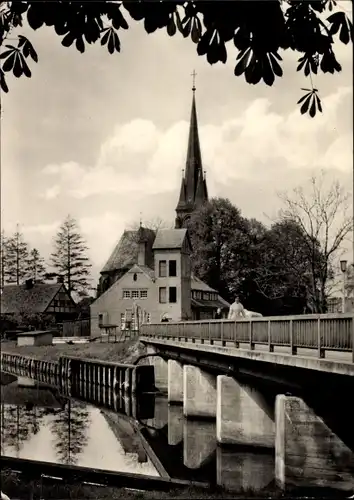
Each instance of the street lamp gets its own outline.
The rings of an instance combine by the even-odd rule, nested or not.
[[[342,286],[342,313],[345,313],[345,284],[346,284],[345,280],[347,268],[347,260],[341,260],[340,262],[340,266],[343,277]]]

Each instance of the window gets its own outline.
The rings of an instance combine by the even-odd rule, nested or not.
[[[167,275],[167,265],[166,260],[162,260],[160,261],[159,262],[159,277],[166,277]]]
[[[209,300],[209,294],[204,292],[203,295],[203,300]]]
[[[176,303],[177,301],[177,288],[175,287],[169,287],[169,302],[172,303]]]
[[[124,330],[125,328],[125,315],[126,314],[122,313],[120,315],[120,326],[121,330]]]
[[[166,287],[159,287],[159,303],[166,303]]]
[[[139,297],[139,290],[132,290],[131,295],[132,298],[134,299],[138,299]]]
[[[127,299],[131,297],[130,290],[123,290],[123,299]]]
[[[147,297],[147,290],[140,290],[140,299],[146,299]]]
[[[169,263],[169,276],[172,277],[176,277],[177,275],[177,264],[176,260],[170,260]]]
[[[103,325],[103,314],[99,314],[98,317],[98,325],[101,326]]]

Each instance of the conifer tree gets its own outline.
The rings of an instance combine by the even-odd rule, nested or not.
[[[29,255],[29,251],[28,244],[24,241],[23,234],[19,231],[19,227],[17,225],[17,229],[13,236],[8,239],[6,245],[6,267],[4,268],[5,274],[5,281],[9,283],[15,283],[18,285],[22,283],[28,276],[28,271],[27,266]]]
[[[39,283],[43,283],[45,279],[46,275],[46,269],[45,262],[43,258],[39,253],[38,249],[35,248],[31,250],[27,263],[27,268],[28,274],[35,282]]]
[[[55,270],[56,274],[62,276],[69,293],[74,292],[82,292],[89,287],[91,264],[87,255],[88,248],[81,234],[77,221],[69,215],[60,227],[54,241],[54,250],[51,256],[51,263]]]
[[[4,285],[7,281],[7,276],[6,275],[8,263],[8,239],[6,236],[4,231],[1,232],[0,251],[0,286],[2,289]]]

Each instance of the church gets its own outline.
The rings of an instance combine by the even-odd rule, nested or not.
[[[212,319],[219,307],[226,316],[229,305],[217,292],[195,276],[191,268],[191,256],[192,248],[187,228],[188,220],[193,212],[209,200],[205,174],[203,170],[196,109],[195,88],[193,83],[193,94],[186,162],[182,177],[179,199],[176,208],[175,228],[154,231],[141,225],[137,231],[125,231],[102,270],[97,289],[97,299],[90,305],[91,327],[91,336],[99,336],[104,328],[112,327],[122,329],[138,329],[141,322],[179,321]]]

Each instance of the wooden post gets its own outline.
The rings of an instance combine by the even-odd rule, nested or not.
[[[252,337],[253,337],[253,323],[251,318],[249,321],[249,340],[250,350],[254,350],[255,345],[254,345]]]
[[[272,344],[271,331],[271,322],[272,321],[268,320],[267,331],[268,329],[268,342],[269,352],[274,352],[274,345]]]
[[[214,340],[211,337],[211,331],[212,331],[211,327],[211,323],[209,321],[208,325],[209,323],[209,341],[210,345],[213,345],[214,344]]]
[[[354,364],[354,315],[353,315],[351,320],[352,324],[352,361]]]
[[[289,331],[290,347],[290,351],[292,355],[296,355],[297,353],[297,348],[295,345],[294,347],[293,329],[293,321],[294,320],[290,319],[289,324]]]
[[[220,323],[221,335],[221,344],[222,346],[226,346],[226,341],[224,341],[223,334],[224,334],[223,327],[224,323],[222,322]]]
[[[202,325],[200,322],[200,343],[203,344],[204,344],[204,340],[202,332],[203,331],[202,329]]]
[[[320,316],[317,321],[317,338],[318,356],[319,358],[323,358],[325,357],[325,353],[324,349],[321,348],[321,321]]]
[[[237,339],[237,328],[235,320],[233,324],[234,332],[234,339],[235,347],[238,348],[239,348],[239,343]]]

